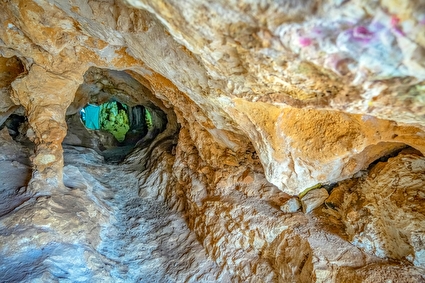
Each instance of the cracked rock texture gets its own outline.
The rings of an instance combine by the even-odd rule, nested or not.
[[[425,5],[422,1],[351,1],[329,0],[230,1],[60,0],[0,0],[0,282],[425,282],[424,190],[425,186]],[[100,104],[114,98],[130,106],[142,105],[152,113],[154,129],[125,149],[129,154],[120,162],[106,163],[104,147],[108,145],[109,155],[123,155],[123,148],[107,134],[84,129],[77,113],[88,103]]]

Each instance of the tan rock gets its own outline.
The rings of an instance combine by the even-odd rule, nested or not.
[[[0,14],[0,126],[15,110],[24,109],[29,125],[27,135],[36,145],[32,159],[34,170],[29,186],[40,197],[25,203],[32,196],[17,196],[0,219],[1,252],[8,270],[35,264],[32,255],[41,250],[39,257],[49,263],[39,278],[0,277],[0,281],[56,281],[55,272],[67,269],[56,265],[67,261],[51,260],[48,247],[59,239],[63,245],[81,253],[82,263],[72,266],[69,281],[123,281],[140,281],[137,272],[141,266],[158,274],[163,268],[168,275],[152,281],[251,282],[338,282],[423,281],[424,256],[423,213],[423,157],[417,152],[403,153],[368,169],[372,162],[409,146],[425,154],[425,115],[424,98],[425,62],[422,4],[418,1],[271,1],[165,1],[127,0],[125,5],[119,1],[35,1],[12,0],[3,2]],[[168,124],[152,143],[128,156],[120,170],[106,165],[88,149],[72,149],[66,182],[73,190],[69,190],[62,185],[63,156],[62,143],[67,132],[66,115],[76,114],[91,99],[101,103],[112,95],[132,105],[146,103],[164,110]],[[304,211],[308,213],[325,203],[327,209],[316,209],[312,215],[298,214],[299,199],[291,197],[319,183],[326,184],[340,182],[328,198],[326,189],[311,190],[302,200]],[[3,149],[13,143],[2,129]],[[150,239],[142,222],[152,221],[155,225],[146,225],[156,237]],[[78,159],[82,156],[89,165],[80,172]],[[148,257],[149,263],[139,261],[140,254]],[[113,232],[100,235],[102,228]],[[119,76],[110,75],[118,70],[123,71]],[[83,269],[83,275],[70,278]],[[24,254],[31,248],[31,257]]]
[[[12,98],[16,104],[24,105],[28,118],[29,124],[34,134],[33,139],[36,145],[36,153],[33,159],[34,169],[41,173],[40,178],[43,178],[43,171],[49,168],[57,172],[56,176],[49,174],[51,177],[56,178],[61,182],[62,178],[62,173],[63,161],[61,144],[66,134],[65,112],[73,99],[78,83],[58,75],[48,72],[44,69],[34,64],[26,77],[15,80],[12,84],[14,93]]]
[[[424,253],[424,247],[421,240],[424,236],[419,227],[423,227],[425,219],[425,214],[421,204],[425,194],[422,190],[425,188],[424,183],[425,162],[424,158],[413,151],[407,151],[385,162],[380,162],[373,167],[368,176],[349,189],[345,189],[342,203],[336,206],[346,227],[346,231],[351,242],[355,245],[382,258],[405,259],[420,267],[425,266]],[[338,195],[340,192],[335,191]]]
[[[323,188],[318,188],[320,189],[315,189],[310,191],[304,196],[301,198],[301,202],[304,214],[305,213],[309,213],[318,207],[322,205],[329,196],[327,190]]]
[[[236,100],[236,107],[240,112],[234,112],[239,118],[241,122],[247,124],[245,130],[256,148],[270,181],[289,194],[297,194],[307,188],[319,183],[330,183],[342,180],[352,176],[360,170],[365,168],[374,160],[406,145],[406,144],[425,152],[425,143],[418,136],[425,135],[423,131],[415,127],[400,127],[396,123],[377,119],[371,116],[355,115],[332,111],[305,110],[293,108],[272,106],[268,104],[247,102],[243,100]]]

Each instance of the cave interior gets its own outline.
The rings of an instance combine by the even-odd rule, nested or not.
[[[0,282],[421,282],[425,282],[425,72],[424,5],[418,1],[300,1],[180,1],[108,0],[102,1],[4,0],[0,20],[4,28],[0,30]]]

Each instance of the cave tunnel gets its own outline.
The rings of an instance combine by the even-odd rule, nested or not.
[[[92,130],[102,130],[107,131],[114,135],[114,136],[120,144],[128,142],[129,138],[126,134],[135,133],[135,132],[140,133],[140,137],[146,135],[148,129],[152,129],[152,119],[149,111],[140,105],[134,107],[130,107],[117,101],[109,101],[98,106],[96,105],[89,104],[80,110],[81,119],[87,129]]]
[[[157,105],[153,101],[153,95],[151,91],[137,81],[130,75],[124,71],[118,71],[91,67],[84,76],[84,82],[78,89],[74,100],[67,112],[68,133],[62,144],[66,145],[77,145],[92,148],[102,155],[106,161],[116,163],[121,161],[136,147],[144,147],[154,140],[157,135],[164,131],[168,124],[167,114]]]
[[[2,1],[0,40],[0,282],[377,282],[425,282],[425,84],[425,43],[423,35],[425,20],[423,1],[85,1],[11,1]]]

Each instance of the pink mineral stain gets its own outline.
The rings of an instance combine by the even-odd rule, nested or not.
[[[400,21],[400,19],[396,16],[395,15],[391,17],[390,24],[393,30],[396,34],[401,36],[405,36],[405,34],[402,29],[401,29],[399,25]]]
[[[298,40],[300,45],[303,47],[306,47],[312,44],[312,40],[309,38],[304,37],[300,37]]]
[[[364,39],[369,39],[371,38],[373,34],[365,27],[364,26],[360,26],[353,29],[353,35],[355,38]]]
[[[397,16],[392,16],[390,22],[391,27],[393,27],[393,28],[397,26],[399,24],[400,20]]]

